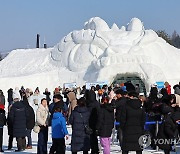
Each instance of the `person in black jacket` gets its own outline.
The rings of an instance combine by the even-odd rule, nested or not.
[[[172,149],[172,145],[173,143],[168,142],[170,143],[164,142],[165,143],[160,142],[161,139],[161,141],[165,141],[165,139],[166,139],[170,141],[174,141],[174,140],[176,137],[178,133],[178,128],[177,123],[180,119],[180,116],[174,113],[172,108],[169,106],[165,104],[163,104],[161,108],[161,111],[163,115],[163,121],[161,125],[160,126],[157,137],[157,143],[156,143],[159,147],[160,149],[164,150],[165,154],[170,154],[170,152]],[[159,140],[159,143],[158,141]]]
[[[121,127],[123,131],[123,135],[122,150],[122,154],[128,154],[129,151],[136,151],[137,154],[142,154],[142,150],[138,142],[140,137],[143,133],[144,131],[145,117],[145,113],[143,108],[142,107],[142,103],[138,98],[138,94],[135,92],[131,92],[128,94],[130,99],[126,102],[126,104],[123,109],[121,115],[120,124],[121,122],[120,127]]]
[[[26,149],[32,149],[32,141],[31,134],[32,130],[35,125],[35,114],[33,108],[30,106],[26,95],[24,96],[23,97],[23,102],[25,106],[28,113],[28,117],[26,125],[27,130],[26,130],[28,141],[28,145],[27,143]]]
[[[100,105],[98,101],[96,99],[96,95],[94,91],[92,90],[88,91],[86,91],[86,98],[87,106],[90,112],[89,124],[90,128],[94,131],[93,132],[90,136],[91,152],[91,154],[98,154],[99,152],[98,142],[96,130],[96,126],[98,121],[98,110],[100,109]]]
[[[127,99],[128,98],[124,97],[125,92],[121,89],[119,89],[115,91],[116,95],[115,99],[112,100],[112,103],[115,104],[116,108],[115,116],[116,120],[116,122],[120,122],[121,115],[123,108],[127,101]],[[119,124],[116,128],[117,130],[117,136],[119,140],[120,146],[122,146],[122,130]]]
[[[13,89],[11,88],[7,91],[8,95],[8,104],[9,102],[8,106],[10,106],[13,102]]]
[[[124,86],[126,86],[126,89],[128,92],[135,91],[135,86],[130,82],[132,81],[128,81],[124,83]]]
[[[19,90],[18,92],[17,90],[13,92],[13,97],[14,103],[11,108],[10,110],[9,117],[12,122],[13,126],[13,137],[16,137],[17,143],[17,148],[19,149],[15,150],[16,152],[23,151],[26,147],[25,139],[26,135],[26,126],[28,114],[26,110],[26,108],[23,102],[18,100],[22,99],[21,98],[20,93],[19,95]]]
[[[83,151],[83,154],[88,154],[88,152],[90,149],[90,137],[89,135],[85,133],[85,125],[88,125],[89,121],[90,112],[88,110],[86,106],[86,101],[83,97],[78,100],[77,101],[77,105],[70,116],[69,121],[72,126],[72,133],[71,148],[72,154],[77,154],[78,151]]]
[[[51,126],[51,123],[53,115],[55,111],[55,109],[59,107],[61,109],[62,109],[63,114],[66,115],[68,108],[66,104],[64,103],[63,98],[60,94],[57,94],[53,96],[53,101],[49,106],[49,111],[51,115],[50,114],[49,126]]]
[[[110,146],[112,130],[114,126],[114,110],[111,104],[109,104],[109,98],[106,96],[102,98],[102,104],[98,114],[98,118],[97,127],[98,134],[100,137],[100,141],[101,145],[103,148],[103,153],[106,154],[110,154]]]
[[[5,114],[4,105],[0,104],[0,152],[4,152],[2,148],[3,138],[3,127],[6,123],[6,118]]]

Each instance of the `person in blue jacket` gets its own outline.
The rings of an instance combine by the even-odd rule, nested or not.
[[[55,111],[52,118],[52,145],[50,150],[50,154],[54,154],[56,152],[58,154],[65,154],[66,147],[65,144],[65,138],[64,140],[65,136],[67,141],[68,137],[68,133],[66,125],[66,121],[62,113],[62,109],[60,107],[56,107],[58,108],[55,108]]]

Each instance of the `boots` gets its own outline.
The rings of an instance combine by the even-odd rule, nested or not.
[[[26,149],[32,149],[32,146],[26,146]]]
[[[0,152],[4,152],[5,151],[1,148],[0,147]]]

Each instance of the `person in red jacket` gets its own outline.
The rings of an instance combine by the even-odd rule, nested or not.
[[[164,84],[168,94],[169,96],[171,93],[171,85],[167,82],[164,83]]]

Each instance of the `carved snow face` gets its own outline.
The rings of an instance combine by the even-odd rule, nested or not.
[[[117,25],[113,24],[112,28],[110,28],[105,21],[98,17],[95,17],[86,22],[83,29],[78,31],[74,31],[70,33],[65,37],[61,41],[51,52],[51,56],[54,64],[55,62],[59,67],[64,67],[72,72],[86,72],[92,74],[92,69],[95,69],[94,73],[98,80],[103,80],[104,73],[106,74],[106,78],[110,78],[118,73],[135,73],[139,72],[140,76],[152,82],[159,80],[164,80],[167,72],[164,66],[166,65],[171,68],[172,72],[171,75],[176,72],[174,67],[172,61],[176,61],[180,54],[176,51],[174,52],[176,56],[172,57],[169,51],[174,49],[162,39],[158,37],[156,33],[152,30],[145,30],[142,22],[138,18],[133,18],[127,26],[123,26],[120,30]]]
[[[110,56],[113,55],[125,53],[130,50],[130,49],[134,40],[134,35],[136,39],[142,32],[143,26],[140,20],[135,18],[129,24],[127,29],[134,31],[133,34],[125,30],[125,26],[120,29],[114,23],[111,29],[110,29],[105,21],[98,17],[96,17],[91,19],[84,24],[84,29],[78,31],[74,31],[70,33],[65,37],[61,41],[51,52],[53,60],[57,61],[59,64],[59,66],[64,66],[72,71],[81,71],[86,69],[93,63],[97,68],[102,67],[109,65],[118,61],[113,58],[113,60],[109,59]]]

